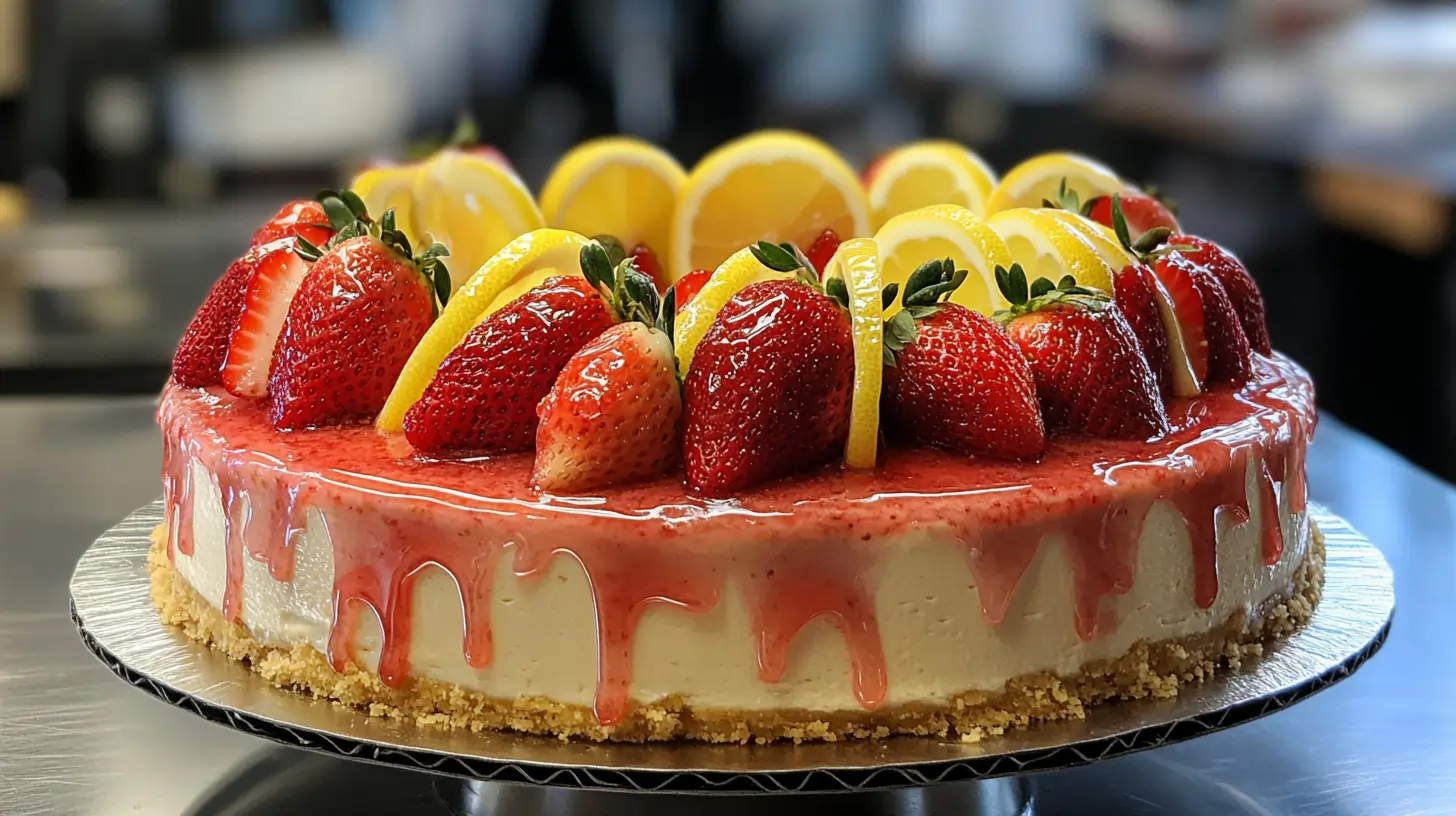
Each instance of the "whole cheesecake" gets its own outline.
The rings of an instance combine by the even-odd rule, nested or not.
[[[609,740],[764,741],[919,735],[970,739],[1039,721],[1081,717],[1088,705],[1119,698],[1166,697],[1224,665],[1233,666],[1307,619],[1319,598],[1324,548],[1305,510],[1305,452],[1316,422],[1311,379],[1290,359],[1244,347],[1246,370],[1232,382],[1202,382],[1195,393],[1158,398],[1160,433],[1115,439],[1051,426],[1036,456],[1009,458],[907,443],[881,446],[871,468],[820,461],[730,493],[701,489],[669,460],[655,473],[579,492],[543,489],[539,452],[530,450],[429,451],[366,420],[290,423],[278,377],[297,326],[289,322],[253,384],[219,361],[217,381],[183,364],[160,398],[165,516],[150,557],[153,596],[162,618],[284,687],[419,724]],[[1044,286],[1041,298],[1089,299],[1096,314],[1108,296]],[[686,439],[692,445],[694,384],[688,374]]]

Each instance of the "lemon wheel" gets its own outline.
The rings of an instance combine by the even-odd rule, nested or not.
[[[867,183],[867,192],[874,228],[878,229],[894,216],[930,205],[947,204],[963,206],[978,216],[984,214],[988,198],[996,182],[996,175],[977,154],[952,141],[927,140],[902,146],[890,152],[877,162]]]
[[[903,284],[911,272],[927,261],[950,257],[958,268],[969,270],[968,279],[951,295],[951,301],[988,316],[1006,305],[995,282],[994,272],[996,265],[1009,266],[1013,258],[999,234],[965,208],[952,205],[935,205],[899,215],[889,220],[874,236],[880,252],[882,281],[886,285],[892,283]],[[898,301],[885,311],[886,317],[893,316],[900,308]]]
[[[850,428],[845,451],[845,463],[852,468],[867,469],[875,466],[879,431],[880,396],[884,363],[881,264],[878,246],[873,239],[861,238],[843,242],[827,266],[826,279],[836,276],[845,282],[848,293],[854,355],[854,374]]]
[[[1014,208],[1041,207],[1043,200],[1055,200],[1063,178],[1069,189],[1076,192],[1082,201],[1098,195],[1111,195],[1127,186],[1111,169],[1101,163],[1081,155],[1069,153],[1048,153],[1031,158],[1016,166],[1003,177],[992,192],[987,203],[987,213],[992,214]]]
[[[793,242],[805,251],[824,230],[832,229],[841,240],[870,234],[870,219],[867,198],[853,170],[828,145],[803,134],[784,131],[763,131],[730,142],[709,153],[692,169],[679,195],[672,222],[669,272],[674,281],[695,269],[715,269],[737,251],[760,240]]]
[[[1064,275],[1071,274],[1079,284],[1111,292],[1113,268],[1100,256],[1090,239],[1069,227],[1046,210],[1018,208],[992,214],[985,222],[1001,236],[1010,252],[1012,261],[1021,265],[1029,281],[1044,277],[1056,282]]]
[[[607,234],[615,236],[629,252],[638,244],[644,244],[662,259],[668,257],[673,209],[687,174],[672,156],[650,143],[628,137],[607,137],[583,142],[561,158],[550,173],[540,195],[541,212],[548,226],[572,231],[588,236]]]

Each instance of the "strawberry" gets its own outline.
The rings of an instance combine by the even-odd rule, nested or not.
[[[1172,368],[1168,335],[1162,320],[1159,304],[1158,282],[1148,267],[1140,263],[1126,266],[1114,276],[1114,300],[1133,332],[1159,386],[1160,392],[1165,398],[1172,393]]]
[[[266,395],[269,372],[276,343],[294,295],[311,267],[294,250],[294,240],[285,239],[259,249],[258,262],[245,290],[243,308],[229,339],[220,380],[228,391],[234,395],[257,398]]]
[[[825,270],[841,243],[839,236],[831,229],[825,229],[814,241],[810,246],[805,255],[820,279],[823,279]]]
[[[695,297],[715,271],[708,269],[696,269],[684,276],[672,287],[674,291],[675,310],[680,311]]]
[[[1169,238],[1170,244],[1179,246],[1182,254],[1195,263],[1209,270],[1227,293],[1252,350],[1265,355],[1272,354],[1263,298],[1257,285],[1243,264],[1231,253],[1212,241],[1190,235],[1174,235]]]
[[[1169,425],[1157,383],[1129,325],[1110,297],[1099,290],[1080,287],[1069,274],[1058,285],[1043,277],[1028,285],[1019,264],[1010,269],[996,268],[997,283],[1011,307],[995,314],[1028,359],[1047,428],[1111,438],[1149,439],[1168,432]]]
[[[612,267],[607,249],[594,241],[580,251],[580,266],[587,277],[554,276],[492,314],[472,329],[448,355],[421,397],[406,413],[403,423],[406,438],[416,450],[429,454],[453,451],[507,452],[529,450],[536,441],[538,428],[537,404],[549,393],[563,367],[581,347],[624,318],[649,319],[657,312],[657,296],[649,280],[624,261]]]
[[[547,396],[539,403],[533,483],[543,491],[575,493],[659,476],[676,466],[679,459],[682,403],[671,339],[661,331],[636,320],[612,326],[576,352],[565,364]]]
[[[1169,295],[1185,352],[1189,361],[1196,387],[1200,389],[1208,381],[1209,365],[1209,347],[1206,330],[1203,302],[1190,274],[1196,267],[1179,253],[1175,252],[1155,258],[1153,266],[1154,274]]]
[[[255,247],[286,238],[302,237],[318,246],[324,243],[336,232],[318,201],[296,200],[287,203],[254,232],[249,246]]]
[[[633,249],[631,255],[636,270],[651,279],[659,293],[664,293],[671,283],[667,278],[656,255],[651,248],[645,244],[639,243]]]
[[[1109,196],[1097,196],[1084,203],[1084,215],[1093,220],[1106,226],[1113,227],[1112,203],[1114,198],[1118,199],[1124,214],[1131,237],[1135,240],[1150,230],[1161,227],[1176,231],[1179,227],[1176,217],[1163,203],[1153,196],[1136,190],[1128,190]]]
[[[762,242],[754,248],[761,261],[775,270],[789,265],[800,271],[800,279],[757,282],[742,289],[723,307],[698,346],[684,382],[684,456],[688,488],[706,497],[723,497],[785,475],[813,468],[832,460],[842,451],[848,433],[854,365],[850,325],[846,310],[807,280],[811,274],[788,246],[778,247]]]
[[[313,263],[288,308],[273,357],[268,385],[271,401],[269,417],[275,427],[285,429],[336,423],[373,417],[383,405],[403,365],[432,322],[437,311],[436,297],[442,305],[450,293],[448,273],[439,258],[448,253],[443,245],[433,244],[416,258],[405,235],[395,228],[392,209],[374,223],[355,194],[347,192],[322,200],[327,211],[336,203],[346,207],[356,219],[321,248],[299,238],[298,253]]]
[[[186,329],[172,359],[172,376],[182,386],[204,387],[221,383],[221,371],[225,361],[231,337],[244,308],[247,288],[262,258],[276,250],[289,251],[289,241],[281,240],[277,243],[253,248],[232,263],[220,278],[215,282]]]
[[[965,270],[955,271],[951,259],[928,261],[908,277],[902,296],[903,307],[885,326],[886,362],[882,400],[882,425],[889,435],[913,444],[939,447],[962,453],[1013,459],[1033,459],[1045,452],[1046,436],[1034,379],[1024,355],[997,323],[960,305],[942,302],[965,278]],[[895,286],[886,288],[886,300],[893,303]],[[935,286],[949,282],[949,288]]]
[[[1189,277],[1201,301],[1209,355],[1207,382],[1241,385],[1252,379],[1252,354],[1250,346],[1231,301],[1216,277],[1204,266],[1193,264],[1189,270]]]

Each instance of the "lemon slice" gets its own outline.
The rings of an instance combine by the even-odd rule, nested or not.
[[[1021,264],[1029,282],[1043,276],[1056,283],[1063,275],[1072,274],[1079,284],[1111,292],[1113,268],[1100,257],[1089,239],[1064,224],[1045,210],[1017,208],[989,215],[986,223],[1003,238],[1014,262]]]
[[[781,273],[764,266],[752,253],[749,248],[742,248],[718,266],[693,299],[676,314],[674,330],[674,343],[680,374],[686,376],[696,349],[719,312],[737,292],[751,284],[760,281],[790,279],[796,276],[793,272]]]
[[[1128,265],[1138,262],[1136,258],[1122,246],[1115,233],[1111,228],[1083,216],[1069,211],[1056,209],[1043,209],[1044,214],[1060,222],[1067,228],[1087,239],[1102,260],[1115,270],[1119,270]]]
[[[996,265],[1009,266],[1012,262],[1012,256],[1001,236],[967,209],[953,205],[935,205],[892,217],[875,235],[881,259],[881,276],[884,284],[895,283],[903,285],[909,274],[926,261],[950,257],[958,267],[969,270],[968,280],[951,295],[951,301],[986,315],[1007,306],[995,282],[994,272]],[[897,301],[885,313],[888,318],[901,308]]]
[[[544,185],[539,201],[547,226],[570,230],[588,236],[607,234],[615,236],[630,253],[637,244],[645,244],[661,257],[667,257],[672,214],[678,193],[687,175],[672,156],[654,145],[630,137],[607,137],[586,141],[571,150],[557,162]]]
[[[588,239],[576,233],[554,229],[538,229],[520,236],[502,248],[476,271],[458,290],[410,355],[376,421],[377,428],[386,433],[401,430],[403,417],[410,406],[419,399],[445,358],[467,333],[494,308],[509,302],[503,296],[528,281],[540,281],[553,274],[581,274],[578,255]]]
[[[977,154],[952,141],[927,140],[898,147],[877,162],[867,183],[873,224],[876,230],[894,216],[930,205],[953,204],[965,207],[978,216],[984,214],[987,200],[996,182],[996,175]]]
[[[879,411],[883,369],[883,326],[881,269],[879,248],[873,239],[860,238],[843,241],[828,265],[825,277],[838,277],[844,280],[848,291],[855,366],[851,408],[851,423],[845,451],[845,461],[848,467],[866,469],[875,466],[879,428]]]
[[[418,163],[405,165],[379,167],[366,170],[353,179],[349,186],[364,202],[370,214],[375,217],[381,216],[389,209],[395,210],[395,223],[415,244],[424,245],[424,232],[416,220],[415,189],[419,181],[420,175]],[[448,268],[455,268],[447,263]]]
[[[714,269],[740,249],[763,239],[774,243],[789,241],[806,250],[825,229],[832,229],[841,240],[870,234],[867,198],[854,172],[835,152],[821,142],[805,135],[786,131],[763,131],[729,142],[706,155],[691,171],[679,196],[672,222],[669,273],[674,281],[695,269]]]
[[[544,220],[528,190],[514,174],[489,158],[453,149],[438,152],[421,167],[416,192],[416,217],[419,229],[450,249],[449,267],[460,277],[475,270],[509,242],[525,233],[545,226]]]
[[[1055,200],[1061,182],[1065,177],[1069,189],[1075,191],[1083,201],[1098,195],[1110,195],[1128,186],[1108,167],[1087,157],[1069,153],[1048,153],[1031,158],[1018,165],[1006,174],[992,192],[987,203],[987,213],[994,213],[1018,207],[1040,207],[1043,200]]]

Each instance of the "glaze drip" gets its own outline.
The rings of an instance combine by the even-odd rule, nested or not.
[[[933,451],[888,451],[874,474],[831,469],[765,486],[731,502],[704,502],[684,496],[679,481],[666,479],[579,501],[538,496],[529,486],[530,456],[508,456],[473,462],[424,462],[366,426],[279,433],[267,425],[260,405],[214,391],[167,387],[158,414],[164,430],[163,482],[170,555],[193,554],[194,461],[215,475],[224,506],[227,564],[224,615],[238,621],[243,601],[244,558],[265,562],[274,581],[292,581],[296,540],[312,510],[323,520],[334,550],[333,620],[327,646],[330,663],[341,672],[352,662],[362,613],[372,609],[382,625],[377,674],[394,687],[409,679],[413,589],[423,570],[434,565],[453,578],[462,599],[465,662],[478,670],[492,662],[491,592],[502,556],[519,577],[540,578],[558,556],[576,560],[591,584],[598,641],[595,715],[604,726],[620,722],[631,704],[633,638],[644,612],[656,604],[702,613],[716,606],[730,578],[744,591],[762,681],[779,683],[791,670],[793,640],[812,620],[828,619],[846,640],[853,696],[864,708],[876,708],[889,693],[886,661],[867,578],[876,568],[878,541],[912,530],[938,531],[963,541],[985,621],[1001,624],[1043,539],[1059,537],[1074,575],[1074,631],[1085,642],[1104,636],[1117,625],[1107,601],[1133,588],[1140,531],[1153,504],[1165,502],[1182,515],[1194,553],[1194,602],[1207,609],[1218,595],[1217,518],[1241,524],[1251,517],[1250,492],[1259,506],[1261,553],[1266,564],[1277,563],[1285,545],[1275,502],[1296,513],[1305,507],[1304,455],[1314,424],[1312,386],[1295,364],[1278,357],[1256,359],[1256,381],[1238,391],[1214,391],[1169,407],[1174,432],[1151,443],[1059,437],[1040,463],[1030,465],[959,458]],[[1257,489],[1246,486],[1251,467]]]

